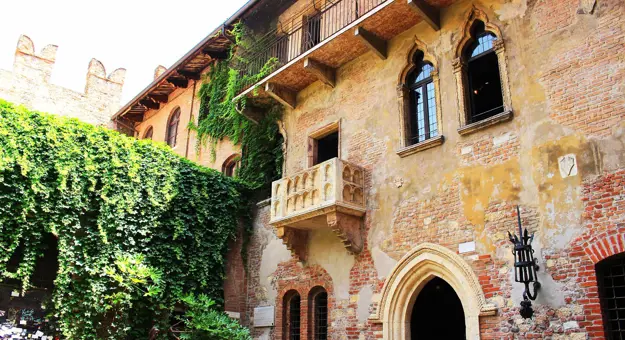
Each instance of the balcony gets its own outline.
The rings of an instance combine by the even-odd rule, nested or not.
[[[272,183],[271,214],[270,224],[277,228],[277,233],[290,250],[302,260],[306,260],[306,251],[309,235],[309,231],[322,228],[330,228],[341,240],[348,251],[352,253],[359,253],[363,248],[362,229],[362,218],[366,210],[364,191],[364,169],[353,164],[334,158],[288,177]]]
[[[296,24],[287,27],[283,25],[266,39],[250,50],[240,52],[242,57],[250,62],[240,72],[245,75],[257,74],[269,59],[274,58],[279,62],[275,71],[255,84],[246,84],[240,95],[271,97],[292,108],[296,106],[296,93],[318,80],[334,87],[336,79],[335,74],[337,68],[371,50],[382,59],[386,59],[387,41],[424,20],[434,29],[438,30],[440,25],[439,10],[434,4],[449,4],[452,0],[340,0],[332,2],[328,1],[324,7],[314,9],[313,14],[295,20]]]

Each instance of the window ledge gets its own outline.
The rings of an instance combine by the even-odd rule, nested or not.
[[[429,139],[400,149],[396,151],[397,155],[403,158],[416,153],[438,146],[443,144],[444,140],[444,135],[440,135]]]
[[[457,130],[460,135],[468,135],[470,134],[497,124],[509,121],[513,118],[513,114],[511,110],[508,110],[496,115],[480,121],[466,125],[461,127]]]

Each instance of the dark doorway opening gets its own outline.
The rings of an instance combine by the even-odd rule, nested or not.
[[[314,140],[315,157],[312,166],[326,161],[338,157],[339,143],[339,135],[338,130],[325,136],[321,138]]]
[[[599,293],[606,339],[613,339],[618,340],[625,339],[625,254],[619,254],[608,258],[598,263],[595,268],[599,287]]]
[[[434,278],[423,287],[416,300],[413,309],[411,319],[411,340],[435,340],[439,339],[452,340],[462,340],[466,339],[466,333],[465,320],[463,308],[460,300],[452,287],[446,282],[439,278]]]

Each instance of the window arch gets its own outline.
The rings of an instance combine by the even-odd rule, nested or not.
[[[150,141],[153,137],[153,127],[151,126],[149,126],[146,130],[144,134],[143,139],[150,139]]]
[[[463,33],[463,37],[456,48],[456,58],[453,64],[457,83],[460,114],[460,126],[458,130],[460,134],[467,134],[499,122],[510,120],[512,116],[506,61],[501,31],[496,26],[489,22],[485,13],[477,8],[473,8],[468,17]]]
[[[291,290],[284,295],[283,304],[283,340],[301,340],[301,299],[299,294],[297,291]]]
[[[399,79],[398,94],[400,113],[400,148],[397,153],[403,157],[418,151],[442,144],[443,140],[441,130],[440,97],[439,90],[438,71],[435,60],[428,52],[424,43],[416,39],[415,46],[408,55],[407,64]]]
[[[319,286],[312,289],[309,294],[309,320],[310,340],[328,340],[328,317],[329,313],[328,304],[328,295],[326,290],[322,287]]]
[[[176,107],[172,112],[169,119],[167,124],[166,137],[166,142],[171,148],[175,147],[177,143],[178,127],[179,127],[181,111],[179,107]]]
[[[234,154],[227,158],[224,162],[222,166],[222,172],[225,176],[230,177],[234,177],[235,175],[236,170],[238,166],[240,158],[240,154]]]

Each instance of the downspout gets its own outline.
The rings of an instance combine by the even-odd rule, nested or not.
[[[192,99],[189,117],[189,124],[190,124],[193,118],[193,113],[194,105],[196,94],[196,88],[197,80],[193,80],[193,86]],[[190,127],[187,127],[187,136],[185,152],[185,158],[189,159],[188,158],[189,150],[190,137],[191,131]]]

